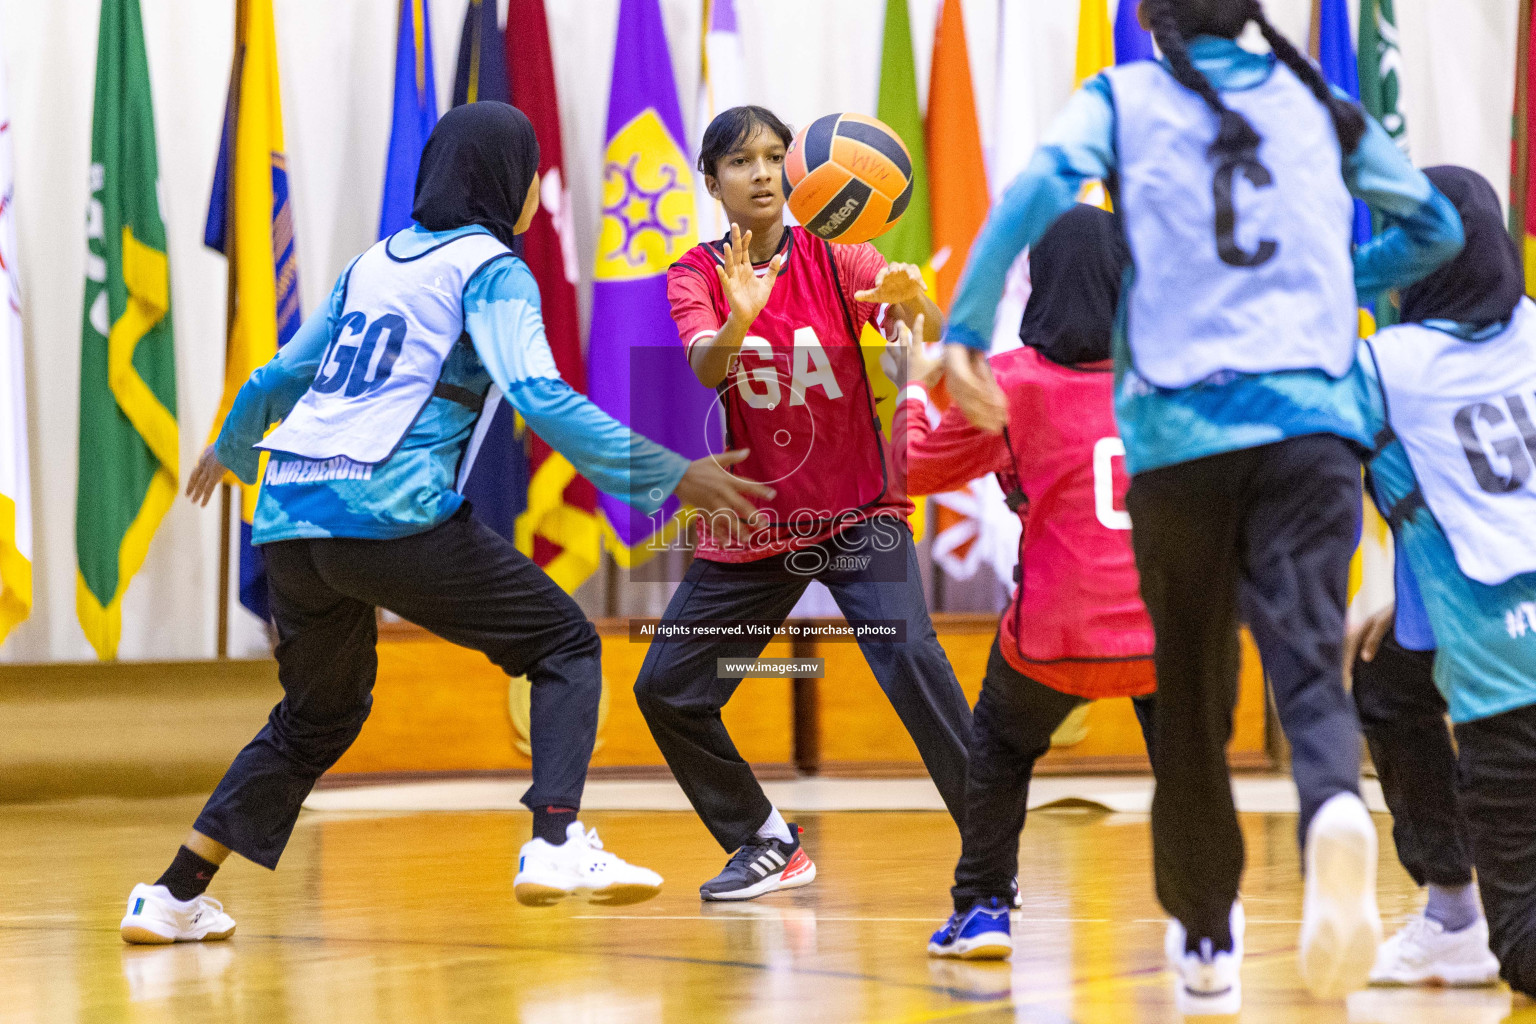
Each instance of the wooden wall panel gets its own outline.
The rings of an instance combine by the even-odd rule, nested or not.
[[[817,653],[826,659],[826,677],[817,683],[820,720],[821,772],[834,775],[902,775],[923,772],[916,749],[854,644],[827,644]],[[1054,749],[1039,765],[1040,771],[1148,771],[1142,737],[1129,699],[1097,701],[1088,712],[1088,737],[1070,747]],[[1244,632],[1241,686],[1230,753],[1234,765],[1249,767],[1269,765],[1265,744],[1265,696],[1262,672],[1251,638]],[[995,620],[978,616],[934,616],[937,632],[970,704],[975,704],[995,631]]]
[[[517,749],[515,732],[508,708],[508,678],[480,653],[456,646],[413,628],[384,629],[378,648],[379,668],[372,712],[355,744],[332,770],[337,775],[528,770],[530,758]],[[632,688],[649,644],[631,642],[622,622],[601,623],[607,711],[592,764],[598,768],[664,768],[664,762],[637,707]],[[793,759],[791,682],[775,680],[747,680],[724,711],[724,718],[743,756],[755,764],[787,766]],[[788,642],[769,645],[764,656],[789,657]]]

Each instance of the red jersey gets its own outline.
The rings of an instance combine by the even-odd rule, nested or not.
[[[777,495],[750,524],[742,541],[724,547],[707,535],[700,536],[696,556],[717,561],[746,562],[810,546],[886,507],[905,518],[911,507],[902,495],[889,493],[886,450],[858,337],[868,322],[883,330],[886,307],[855,300],[856,292],[873,287],[885,261],[871,245],[831,245],[795,225],[786,229],[779,252],[785,259],[767,304],[755,320],[719,389],[719,409],[729,448],[749,448],[752,454],[737,467],[742,476],[773,485]],[[730,312],[715,269],[722,264],[723,241],[698,244],[668,270],[668,299],[685,348],[716,334]]]
[[[982,474],[996,471],[1005,493],[1017,489],[1024,499],[1016,509],[1024,525],[1020,545],[1018,590],[1002,616],[1000,646],[1006,660],[1018,671],[1066,693],[1091,698],[1140,695],[1154,691],[1152,624],[1141,600],[1124,501],[1129,482],[1112,411],[1113,376],[1109,362],[1074,367],[1058,366],[1027,347],[993,357],[991,368],[1008,401],[1008,430],[1001,436],[973,428],[956,407],[949,408],[936,431],[929,427],[920,387],[910,387],[899,406],[893,428],[893,470],[914,495],[951,490]]]

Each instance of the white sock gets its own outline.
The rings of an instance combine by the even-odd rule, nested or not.
[[[776,807],[771,811],[763,825],[757,830],[756,839],[777,839],[787,844],[793,841],[788,825]]]

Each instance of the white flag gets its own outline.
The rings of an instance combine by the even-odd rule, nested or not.
[[[23,341],[14,210],[14,181],[7,69],[0,62],[0,272],[0,289],[4,296],[0,316],[0,641],[31,612],[32,601],[32,529]]]
[[[748,103],[742,48],[734,0],[706,0],[702,60],[695,132],[695,154],[701,149],[703,135],[710,122],[722,111]],[[722,238],[729,230],[729,223],[719,202],[709,195],[702,173],[696,177],[696,202],[699,219],[699,238],[706,241]]]

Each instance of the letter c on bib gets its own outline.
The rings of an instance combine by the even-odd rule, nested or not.
[[[1273,177],[1270,171],[1253,156],[1223,163],[1216,172],[1212,188],[1216,212],[1215,222],[1218,256],[1225,264],[1241,268],[1255,268],[1269,262],[1278,251],[1278,242],[1272,239],[1261,239],[1256,250],[1251,253],[1239,247],[1236,238],[1237,215],[1233,200],[1234,178],[1239,169],[1255,189],[1273,186]]]

